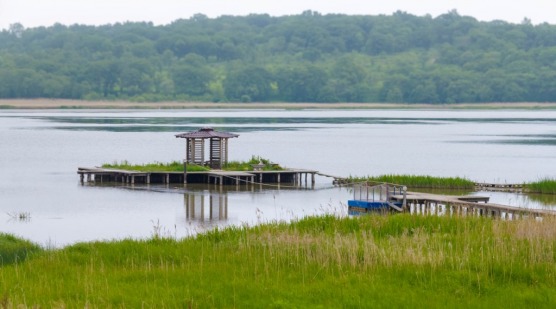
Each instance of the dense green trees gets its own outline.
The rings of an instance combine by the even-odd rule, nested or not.
[[[516,101],[556,101],[556,26],[546,24],[532,25],[528,19],[517,25],[500,21],[481,22],[453,11],[434,18],[427,16],[420,17],[401,12],[390,15],[368,16],[322,15],[310,10],[294,16],[272,17],[265,14],[240,17],[226,16],[212,19],[200,14],[162,27],[148,23],[129,23],[99,26],[63,25],[25,29],[23,25],[15,24],[0,33],[0,98],[57,98],[151,100],[338,102],[383,102],[438,103]]]

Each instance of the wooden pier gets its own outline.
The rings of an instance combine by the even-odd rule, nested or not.
[[[524,217],[540,217],[549,215],[556,216],[556,211],[545,209],[533,209],[490,203],[488,197],[474,196],[455,196],[413,192],[407,192],[406,197],[406,210],[418,214],[458,215],[467,215],[491,217],[511,220]],[[396,201],[404,200],[402,195],[393,195],[392,199]]]
[[[149,172],[124,170],[101,168],[93,168],[79,167],[77,172],[80,177],[81,183],[87,182],[102,183],[109,182],[129,184],[167,184],[206,183],[222,185],[259,184],[286,184],[311,186],[315,186],[315,177],[319,171],[300,169],[289,169],[278,171],[227,171],[217,170],[190,172]]]
[[[475,183],[475,188],[478,190],[485,191],[506,192],[523,192],[524,187],[523,184],[505,184],[483,183]]]
[[[371,186],[364,184],[359,184],[354,187],[354,199],[348,202],[348,208],[351,213],[364,213],[376,211],[388,211],[409,212],[413,214],[434,215],[441,215],[482,216],[512,220],[519,218],[531,217],[556,216],[556,211],[547,209],[535,209],[518,207],[493,203],[489,203],[489,197],[469,195],[461,196],[444,195],[415,192],[408,192],[405,187],[384,184]]]

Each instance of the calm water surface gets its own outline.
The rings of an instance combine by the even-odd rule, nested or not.
[[[317,177],[316,190],[282,187],[234,187],[222,189],[202,186],[155,186],[115,187],[80,185],[76,171],[79,166],[90,167],[124,159],[135,163],[180,160],[184,157],[184,140],[175,138],[174,134],[207,126],[239,133],[241,137],[230,141],[230,160],[243,160],[258,154],[289,167],[307,168],[339,176],[357,176],[391,174],[421,174],[437,176],[463,176],[477,181],[507,183],[531,181],[544,177],[556,177],[556,111],[415,111],[393,110],[385,111],[363,110],[211,110],[135,111],[0,111],[0,232],[12,233],[49,246],[62,246],[81,241],[150,237],[154,232],[181,237],[219,226],[246,224],[299,218],[307,215],[329,213],[346,214],[346,200],[352,196],[348,189],[330,187],[330,179]],[[555,208],[556,200],[552,197],[501,193],[475,192],[490,196],[492,201],[522,207]],[[22,212],[31,216],[25,219],[13,218]]]

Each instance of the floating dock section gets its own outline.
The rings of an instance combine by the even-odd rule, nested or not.
[[[228,171],[216,170],[193,172],[145,172],[113,169],[99,168],[91,168],[79,167],[77,173],[79,174],[81,183],[88,182],[102,183],[107,182],[112,182],[130,184],[164,184],[189,183],[227,185],[236,185],[249,183],[262,184],[275,183],[279,184],[281,183],[299,185],[315,184],[315,176],[319,171],[300,169],[289,169],[278,171]]]

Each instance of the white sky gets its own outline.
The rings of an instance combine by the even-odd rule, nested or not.
[[[484,21],[489,21],[497,19],[519,24],[526,16],[535,24],[546,22],[556,25],[556,0],[398,0],[376,1],[334,0],[275,0],[271,1],[255,0],[93,0],[0,0],[0,29],[6,29],[11,24],[18,22],[28,28],[40,26],[49,26],[58,22],[65,25],[76,24],[96,25],[130,21],[151,21],[157,24],[167,24],[179,18],[188,18],[197,13],[201,13],[211,17],[226,15],[246,15],[250,13],[266,13],[275,16],[298,14],[306,10],[312,10],[324,14],[331,13],[358,14],[367,15],[390,14],[398,10],[420,16],[429,14],[435,17],[454,9],[461,15],[468,15]]]

